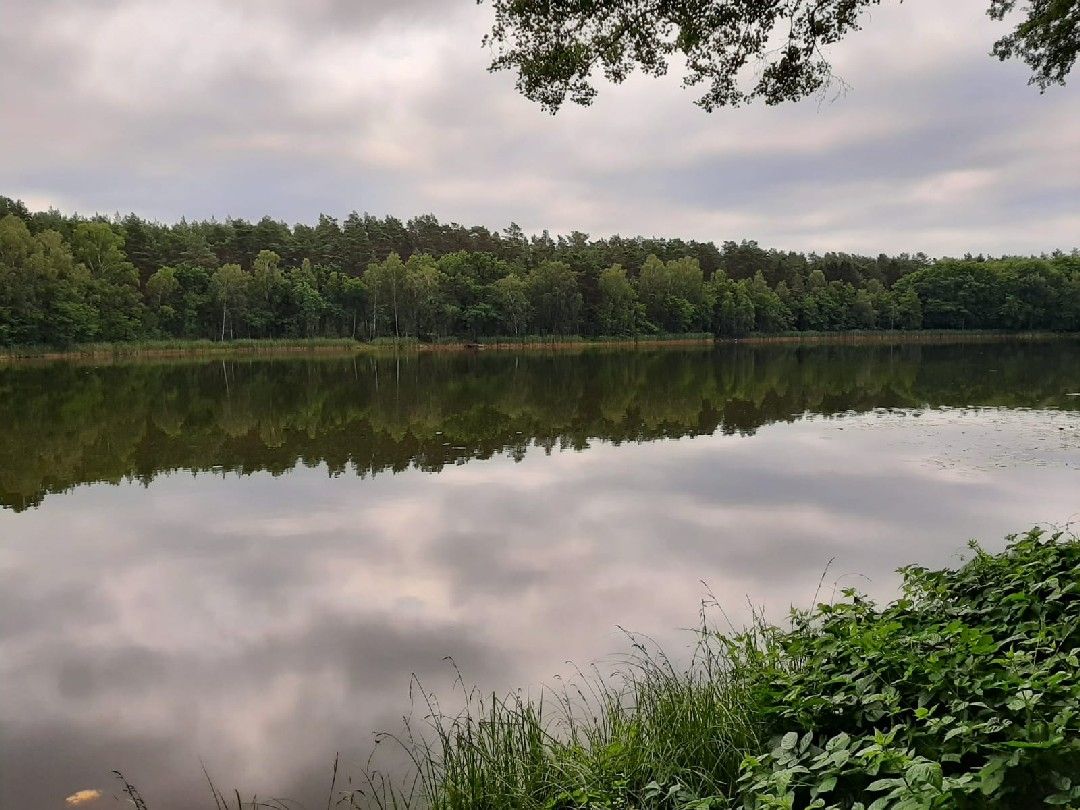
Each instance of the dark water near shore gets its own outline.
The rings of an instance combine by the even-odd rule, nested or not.
[[[0,808],[60,808],[76,790],[100,788],[106,796],[88,807],[113,805],[110,769],[122,768],[157,810],[209,806],[200,757],[220,784],[323,806],[335,751],[354,763],[367,755],[373,729],[394,728],[407,706],[410,673],[439,691],[452,683],[451,655],[468,680],[491,690],[548,683],[568,659],[586,663],[625,648],[618,624],[679,648],[704,592],[703,580],[737,621],[748,598],[779,620],[790,603],[809,604],[830,558],[824,590],[851,585],[888,599],[901,563],[953,563],[970,536],[997,547],[1006,532],[1080,516],[1080,342],[1050,341],[959,345],[730,347],[542,354],[469,354],[84,366],[63,364],[0,368]]]

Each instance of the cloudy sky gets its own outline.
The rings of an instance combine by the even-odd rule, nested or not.
[[[1080,80],[1042,95],[1026,85],[1027,68],[988,57],[991,42],[1006,29],[984,16],[988,0],[886,0],[867,17],[865,30],[832,51],[834,66],[850,87],[843,96],[774,108],[756,107],[705,114],[674,75],[664,80],[637,78],[618,88],[605,86],[592,108],[568,108],[553,118],[515,93],[511,74],[490,75],[480,39],[490,21],[491,7],[461,0],[0,0],[0,69],[7,78],[0,94],[0,193],[69,212],[135,212],[157,219],[271,215],[292,222],[355,210],[406,217],[430,211],[443,219],[500,228],[513,220],[529,231],[675,235],[713,240],[753,238],[767,246],[812,250],[1022,253],[1080,245]]]

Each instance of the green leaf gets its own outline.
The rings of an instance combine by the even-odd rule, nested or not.
[[[980,780],[979,789],[982,794],[988,796],[997,791],[1001,786],[1006,775],[1005,760],[1000,758],[996,758],[986,765],[980,772]]]
[[[884,778],[873,781],[868,785],[867,790],[874,792],[878,792],[888,790],[904,783],[903,779],[891,778]]]

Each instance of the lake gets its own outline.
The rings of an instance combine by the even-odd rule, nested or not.
[[[341,751],[346,772],[366,757],[375,729],[395,730],[409,707],[410,676],[445,695],[457,676],[486,690],[535,689],[578,664],[608,661],[628,647],[620,627],[647,634],[679,656],[707,593],[738,623],[754,604],[781,621],[789,605],[807,606],[850,585],[885,600],[894,594],[897,565],[956,563],[973,536],[998,549],[1006,533],[1080,518],[1080,341],[1065,340],[908,345],[774,345],[520,353],[495,352],[95,365],[63,362],[0,369],[0,807],[58,808],[78,789],[117,790],[109,770],[122,769],[156,810],[211,806],[200,759],[220,786],[324,806],[335,752]]]

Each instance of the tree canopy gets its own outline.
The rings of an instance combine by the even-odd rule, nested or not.
[[[665,75],[673,58],[685,63],[684,86],[706,88],[696,102],[707,111],[761,100],[770,105],[804,98],[829,85],[834,78],[825,50],[859,29],[863,15],[882,0],[579,0],[491,0],[495,14],[492,28],[484,42],[495,50],[490,69],[515,71],[518,91],[554,114],[568,99],[587,106],[596,96],[596,75],[618,84],[638,69],[651,76]],[[1080,0],[991,0],[987,14],[997,21],[1019,17],[1014,29],[993,44],[992,53],[1001,59],[1020,58],[1033,70],[1031,81],[1043,90],[1054,84],[1063,84],[1080,51]]]

